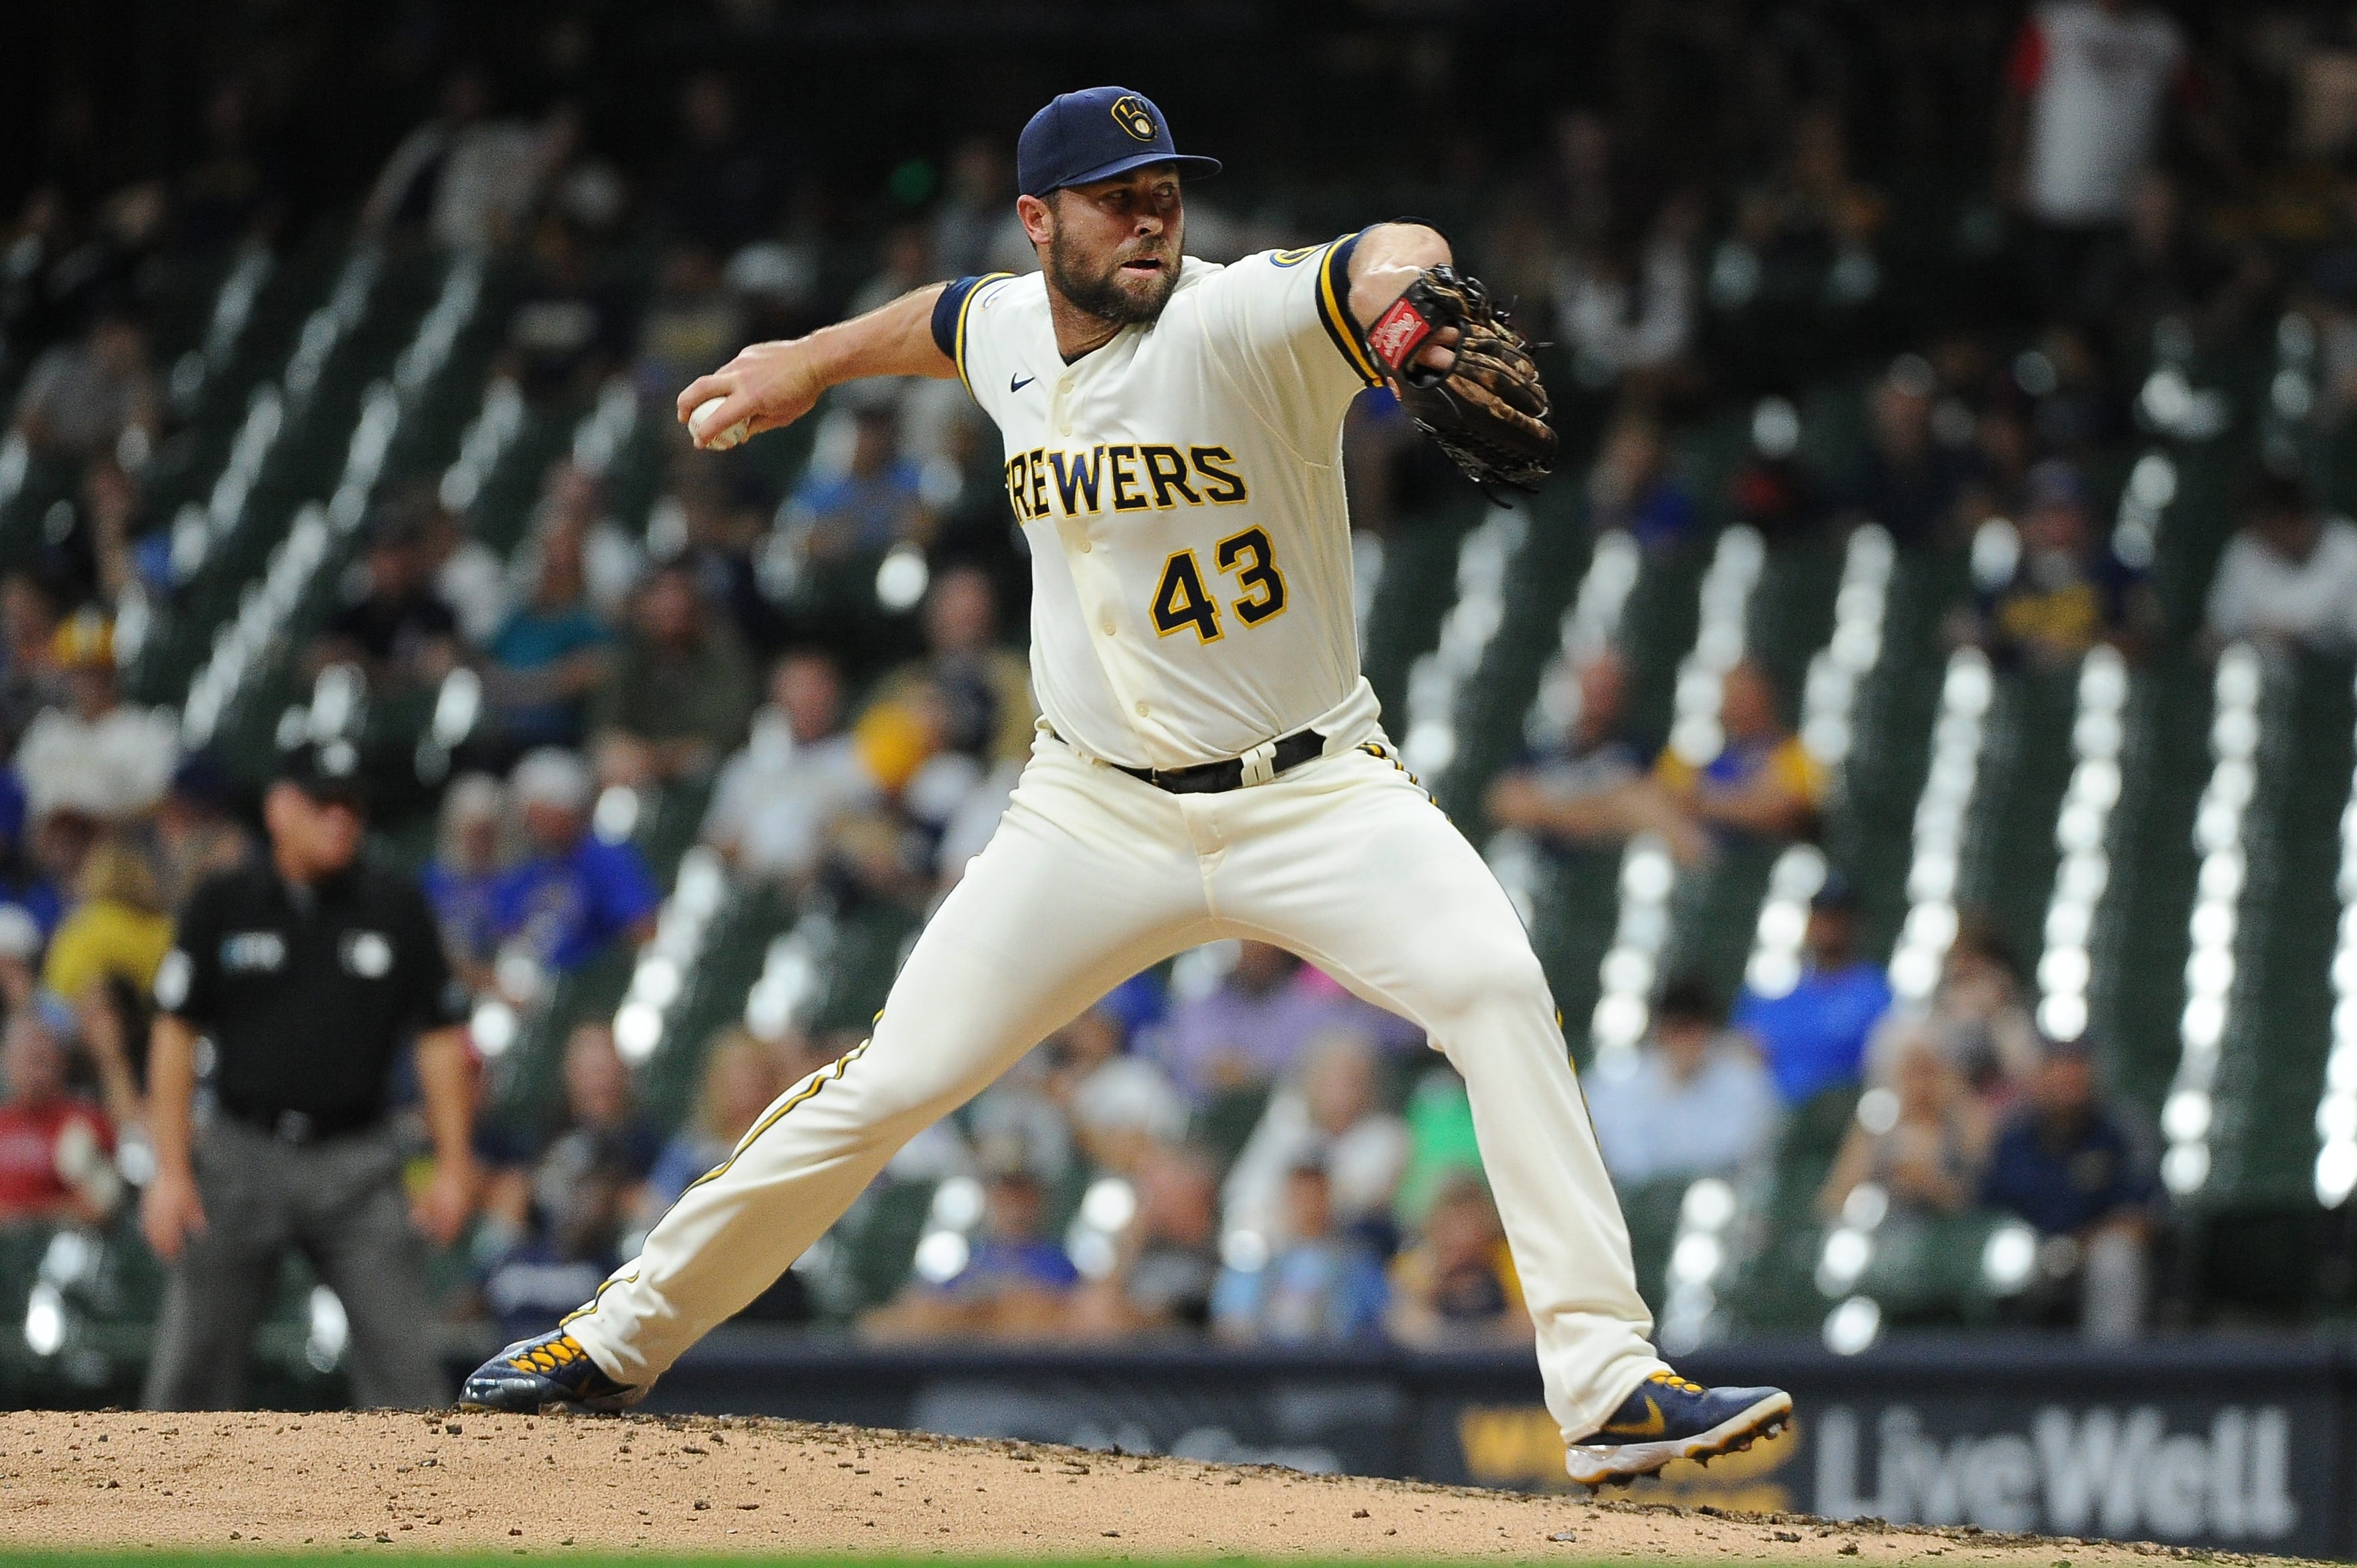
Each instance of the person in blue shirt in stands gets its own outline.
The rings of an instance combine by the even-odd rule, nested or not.
[[[1286,1180],[1286,1236],[1260,1240],[1273,1244],[1261,1266],[1247,1267],[1244,1256],[1232,1258],[1216,1281],[1211,1304],[1213,1330],[1229,1342],[1293,1345],[1355,1340],[1380,1334],[1390,1292],[1382,1262],[1372,1249],[1337,1226],[1329,1172],[1314,1157],[1297,1163]]]
[[[899,542],[922,543],[931,528],[931,516],[922,496],[919,465],[901,456],[898,444],[898,415],[890,405],[870,404],[855,413],[855,437],[848,465],[840,474],[807,478],[783,510],[786,537],[800,554],[818,562],[878,555]]]
[[[1041,1338],[1060,1333],[1081,1275],[1050,1230],[1046,1208],[1048,1194],[1040,1176],[1023,1163],[1017,1151],[1004,1148],[984,1155],[988,1175],[982,1226],[963,1260],[951,1259],[952,1267],[930,1271],[920,1254],[918,1275],[892,1301],[864,1315],[858,1326],[861,1335],[876,1340],[905,1340],[962,1336],[976,1338]]]
[[[2149,1292],[2149,1240],[2158,1191],[2150,1157],[2141,1140],[2106,1101],[2086,1041],[2048,1042],[2019,1108],[1999,1134],[1979,1193],[1984,1204],[2016,1214],[2041,1233],[2040,1274],[2026,1303],[2034,1318],[2068,1321],[2074,1312],[2082,1333],[2090,1339],[2114,1342],[2135,1338],[2142,1331]]]
[[[1862,1076],[1866,1047],[1876,1024],[1892,1004],[1892,993],[1881,966],[1858,956],[1856,950],[1856,895],[1846,877],[1830,875],[1813,900],[1805,938],[1808,961],[1792,991],[1770,997],[1746,984],[1730,1021],[1759,1042],[1780,1095],[1786,1106],[1797,1106],[1826,1090],[1857,1083]]]
[[[652,936],[661,897],[642,857],[630,843],[609,843],[587,831],[594,786],[587,764],[575,753],[548,746],[528,754],[511,774],[509,786],[531,847],[525,860],[500,877],[491,900],[503,952],[519,947],[546,972],[558,974],[576,970],[619,940],[640,945]]]

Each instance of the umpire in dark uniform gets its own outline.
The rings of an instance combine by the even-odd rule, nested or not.
[[[151,1410],[221,1409],[238,1405],[253,1333],[273,1305],[286,1249],[299,1249],[347,1310],[353,1397],[362,1406],[436,1407],[449,1398],[436,1352],[420,1236],[446,1245],[469,1219],[478,1186],[470,1143],[470,1068],[459,1022],[464,999],[447,970],[435,923],[416,884],[363,863],[364,795],[352,746],[336,743],[289,751],[264,802],[269,853],[260,863],[209,879],[191,895],[159,979],[150,1064],[152,1134],[158,1170],[143,1200],[143,1230],[172,1271],[144,1399]],[[435,1181],[413,1207],[402,1190],[403,1144],[386,1112],[389,1079],[398,1051],[412,1040],[436,1161]],[[201,1036],[212,1044],[213,1111],[192,1126]]]

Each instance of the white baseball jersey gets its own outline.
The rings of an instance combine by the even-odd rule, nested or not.
[[[1057,347],[1043,275],[967,278],[950,285],[933,316],[934,334],[1005,438],[1006,490],[1034,558],[1031,660],[1034,693],[1054,732],[1084,754],[1125,766],[1171,768],[1227,758],[1310,725],[1345,747],[1372,735],[1378,704],[1360,672],[1341,446],[1341,422],[1352,396],[1380,378],[1344,311],[1352,236],[1308,249],[1263,252],[1227,266],[1186,257],[1165,311],[1066,365]]]

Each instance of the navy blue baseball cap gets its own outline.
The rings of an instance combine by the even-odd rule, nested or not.
[[[1023,194],[1042,198],[1056,189],[1110,177],[1146,165],[1171,162],[1189,175],[1211,175],[1221,170],[1218,159],[1178,154],[1162,112],[1144,95],[1118,86],[1103,86],[1060,95],[1036,113],[1023,130],[1017,145],[1017,180]]]

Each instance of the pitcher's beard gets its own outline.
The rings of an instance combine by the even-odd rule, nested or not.
[[[1071,305],[1093,317],[1119,326],[1149,323],[1157,318],[1176,286],[1179,263],[1175,255],[1155,273],[1151,286],[1142,295],[1122,287],[1119,263],[1101,275],[1091,277],[1079,274],[1060,241],[1050,241],[1047,267],[1051,284]]]

